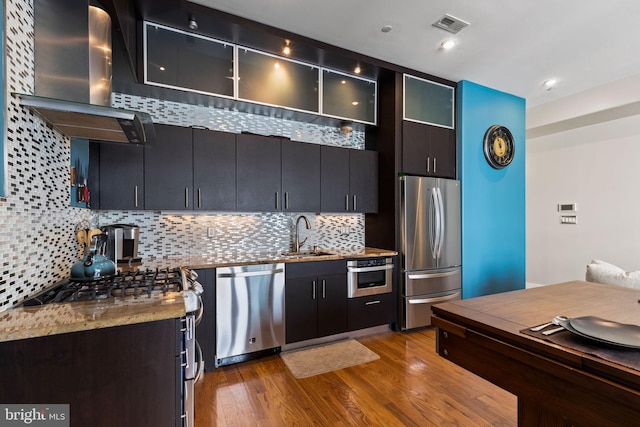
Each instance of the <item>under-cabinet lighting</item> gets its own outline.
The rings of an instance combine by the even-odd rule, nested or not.
[[[354,70],[354,71],[356,74],[360,74],[361,73],[361,69],[360,66],[356,66]]]

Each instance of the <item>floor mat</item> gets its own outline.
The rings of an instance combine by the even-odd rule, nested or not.
[[[294,377],[300,379],[368,362],[379,359],[378,355],[363,345],[352,339],[306,348],[299,349],[281,353],[280,356]]]

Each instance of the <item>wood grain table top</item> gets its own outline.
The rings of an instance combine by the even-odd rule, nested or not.
[[[465,330],[470,330],[585,371],[627,384],[640,386],[640,372],[583,352],[565,347],[522,333],[523,329],[548,322],[559,314],[572,318],[586,316],[595,316],[620,323],[640,325],[640,290],[580,281],[569,282],[445,303],[433,307],[435,326],[455,324],[463,335]]]

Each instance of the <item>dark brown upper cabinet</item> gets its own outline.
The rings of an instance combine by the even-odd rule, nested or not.
[[[195,210],[218,211],[236,211],[236,135],[232,133],[215,131],[203,129],[193,129],[193,186],[194,200],[193,205]]]
[[[144,147],[121,144],[107,144],[101,143],[93,145],[99,149],[99,208],[105,210],[137,210],[144,209]]]
[[[349,149],[329,146],[321,146],[321,211],[331,213],[373,213],[378,211],[378,153],[374,151]]]
[[[402,172],[407,174],[451,178],[456,178],[456,149],[455,130],[413,122],[403,121],[402,126]]]
[[[145,199],[145,210],[178,210],[193,209],[193,150],[191,128],[166,125],[155,125],[156,137],[154,144],[145,146],[144,153]]]
[[[281,148],[282,162],[282,199],[282,211],[301,212],[319,212],[321,208],[320,197],[320,144],[304,143],[283,140]]]
[[[276,212],[282,210],[281,197],[281,139],[277,137],[267,137],[259,135],[245,134],[238,134],[237,139],[237,211],[242,212]]]

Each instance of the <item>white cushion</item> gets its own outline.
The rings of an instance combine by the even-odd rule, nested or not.
[[[607,284],[615,285],[632,288],[640,289],[640,271],[626,272],[621,268],[603,261],[597,260],[592,260],[592,262],[586,266],[586,281]]]

